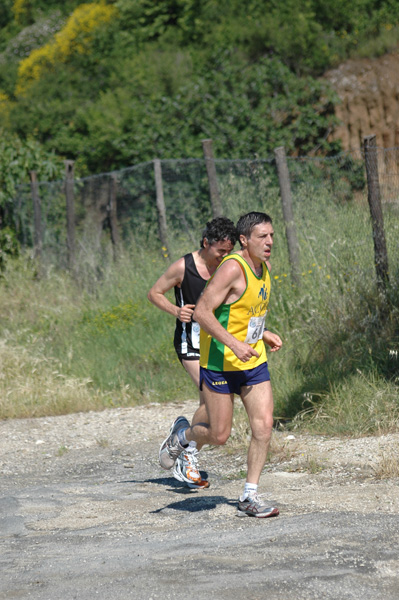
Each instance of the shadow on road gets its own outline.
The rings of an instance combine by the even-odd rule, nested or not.
[[[199,497],[181,500],[181,501],[171,503],[165,507],[152,511],[151,514],[161,513],[165,510],[170,509],[193,513],[196,512],[214,510],[219,504],[226,504],[232,506],[236,506],[237,501],[229,499],[223,496],[214,496],[208,497]]]
[[[191,493],[200,491],[202,490],[188,488],[184,483],[179,481],[172,477],[161,477],[157,478],[145,479],[140,480],[136,479],[123,480],[118,483],[140,484],[145,483],[150,483],[158,485],[168,486],[170,491],[174,491],[178,493]],[[201,472],[202,479],[207,479],[207,473]]]

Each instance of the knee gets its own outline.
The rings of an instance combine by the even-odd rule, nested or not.
[[[270,440],[272,432],[273,424],[273,416],[268,416],[263,419],[259,420],[252,424],[252,436],[257,439],[261,441],[265,441],[266,442]]]
[[[226,443],[230,436],[231,430],[229,429],[223,429],[225,430],[215,431],[211,431],[211,437],[212,439],[211,444],[216,445],[223,445]]]

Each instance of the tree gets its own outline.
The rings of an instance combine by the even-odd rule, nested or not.
[[[17,185],[29,182],[29,175],[30,171],[36,171],[39,180],[47,181],[61,178],[63,173],[63,163],[61,158],[50,152],[46,152],[43,148],[40,143],[30,138],[25,142],[16,136],[10,135],[3,131],[0,136],[0,228],[13,225],[13,218],[14,200],[16,195]]]

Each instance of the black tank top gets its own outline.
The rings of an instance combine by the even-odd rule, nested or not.
[[[185,267],[184,277],[181,284],[181,287],[175,286],[174,290],[175,292],[176,305],[180,307],[187,304],[193,304],[195,305],[205,286],[207,281],[200,276],[196,267],[192,253],[184,255]],[[174,339],[174,344],[176,351],[179,356],[190,358],[199,358],[199,325],[195,323],[193,332],[193,322],[187,323],[183,323],[177,318]]]

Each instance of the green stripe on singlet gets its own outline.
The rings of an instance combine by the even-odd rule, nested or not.
[[[224,363],[224,353],[225,345],[220,342],[212,337],[209,349],[208,364],[207,368],[211,370],[219,371],[223,371]],[[215,311],[215,316],[221,325],[227,330],[228,322],[229,321],[230,305],[226,305],[222,304]]]

